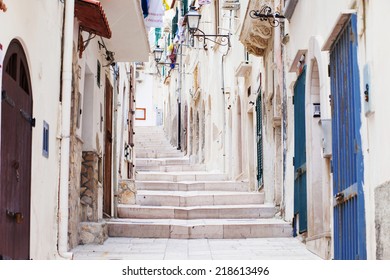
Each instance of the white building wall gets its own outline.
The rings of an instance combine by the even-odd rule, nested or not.
[[[390,138],[390,132],[388,124],[389,114],[388,105],[390,101],[388,91],[390,84],[387,76],[390,59],[388,52],[389,38],[385,35],[387,31],[384,19],[388,16],[386,12],[390,7],[390,2],[382,0],[366,2],[364,7],[360,1],[359,9],[361,14],[366,10],[366,17],[359,16],[358,27],[360,38],[359,43],[362,47],[359,52],[359,57],[361,93],[366,89],[365,85],[369,83],[369,102],[365,102],[362,93],[362,129],[361,129],[365,171],[364,180],[364,186],[366,210],[367,242],[368,246],[367,257],[372,258],[390,259],[390,240],[385,233],[390,229],[388,207],[390,174],[387,169],[390,164],[390,149],[387,144]]]
[[[2,28],[0,34],[0,42],[3,46],[4,56],[12,39],[18,39],[22,44],[27,57],[31,79],[33,99],[33,115],[36,119],[36,126],[33,130],[32,143],[32,167],[31,190],[31,220],[30,255],[31,259],[51,259],[56,255],[57,247],[57,217],[59,162],[58,150],[59,146],[58,138],[61,130],[58,125],[60,118],[60,105],[59,101],[61,64],[61,43],[63,4],[59,1],[30,1],[16,0],[7,2],[8,11],[0,14],[0,24]],[[49,138],[49,158],[45,158],[42,154],[42,148],[43,120],[50,125]],[[44,203],[41,202],[44,197]]]
[[[98,39],[91,40],[83,54],[82,58],[78,60],[79,68],[81,70],[79,84],[79,91],[81,94],[81,106],[82,110],[80,127],[76,132],[83,141],[83,151],[94,151],[101,155],[104,150],[104,143],[103,139],[104,131],[104,124],[105,120],[102,121],[101,116],[104,118],[105,106],[105,98],[104,93],[105,91],[106,73],[111,74],[107,63],[101,54],[104,50],[99,50]],[[97,61],[99,60],[101,66],[100,79],[100,86],[97,82]],[[77,47],[78,24],[75,24],[74,37],[74,43]]]
[[[156,108],[160,108],[163,106],[157,103],[156,99],[157,94],[161,94],[161,91],[156,90],[157,85],[154,81],[154,76],[152,75],[140,72],[140,77],[136,79],[136,118],[138,117],[142,117],[141,111],[137,109],[145,109],[146,115],[146,120],[135,119],[135,126],[156,126]]]

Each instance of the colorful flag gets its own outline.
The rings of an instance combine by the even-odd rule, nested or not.
[[[141,4],[144,18],[146,18],[148,15],[148,0],[141,0]]]
[[[171,8],[169,4],[168,5],[167,0],[163,0],[163,3],[165,10],[170,10]]]

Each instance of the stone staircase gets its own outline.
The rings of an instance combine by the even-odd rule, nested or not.
[[[284,237],[292,236],[292,230],[291,225],[275,217],[277,210],[273,205],[264,204],[264,192],[249,192],[247,183],[227,180],[226,174],[213,172],[207,172],[204,165],[190,163],[189,159],[169,143],[161,127],[136,127],[136,184],[137,192],[135,205],[118,205],[118,219],[112,219],[108,222],[109,236],[114,237],[157,238],[179,238],[183,239],[198,238],[226,238],[230,239],[239,238]]]

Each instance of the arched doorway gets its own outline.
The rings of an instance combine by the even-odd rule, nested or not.
[[[29,259],[30,221],[31,179],[31,160],[32,126],[35,125],[32,116],[32,110],[33,104],[31,84],[29,70],[25,54],[22,46],[19,41],[13,40],[10,44],[5,56],[4,63],[4,71],[2,77],[1,132],[1,141],[0,152],[1,156],[0,171],[0,258],[21,259]]]

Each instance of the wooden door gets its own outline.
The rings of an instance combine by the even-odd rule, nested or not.
[[[1,135],[0,188],[0,259],[29,259],[30,221],[31,166],[32,125],[34,125],[32,117],[32,95],[30,79],[28,67],[23,49],[19,42],[15,40],[11,42],[5,57],[4,63],[1,110]]]
[[[112,124],[113,92],[113,88],[110,83],[110,81],[106,77],[105,88],[105,142],[104,165],[103,193],[103,213],[107,216],[111,216],[112,188],[112,135]]]

